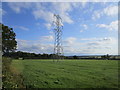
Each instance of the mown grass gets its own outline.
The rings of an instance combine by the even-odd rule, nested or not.
[[[53,60],[13,60],[12,64],[13,65],[11,66],[16,68],[16,73],[21,73],[22,76],[23,74],[23,79],[24,79],[23,83],[26,88],[117,88],[118,86],[118,61],[114,60],[67,60],[56,62],[51,61]]]

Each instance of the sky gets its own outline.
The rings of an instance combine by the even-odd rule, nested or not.
[[[50,54],[53,53],[54,43],[54,34],[53,30],[54,28],[52,24],[52,23],[54,19],[53,14],[59,14],[62,19],[63,23],[63,28],[62,43],[63,47],[64,55],[104,55],[104,54],[117,55],[118,53],[118,3],[116,2],[105,2],[107,3],[101,2],[3,2],[2,4],[2,8],[0,9],[0,13],[2,10],[2,23],[12,28],[16,34],[16,38],[18,45],[17,44],[17,49],[18,51],[22,51],[34,53],[46,53]]]

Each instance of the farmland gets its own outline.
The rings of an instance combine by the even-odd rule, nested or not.
[[[22,75],[23,77],[23,84],[24,84],[26,88],[117,88],[118,86],[118,61],[116,60],[65,60],[57,62],[53,62],[52,60],[34,60],[30,59],[32,60],[13,60],[11,65],[12,71],[13,73],[17,73]]]

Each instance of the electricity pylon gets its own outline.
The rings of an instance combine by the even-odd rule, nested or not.
[[[61,17],[58,15],[54,14],[54,22],[53,20],[54,28],[55,37],[54,48],[54,54],[53,61],[55,61],[55,58],[58,62],[60,59],[63,59],[63,53],[62,40],[62,32],[63,26]]]

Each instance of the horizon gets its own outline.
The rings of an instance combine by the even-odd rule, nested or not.
[[[63,21],[63,38],[62,36],[63,44],[63,48],[64,54],[65,56],[82,55],[107,55],[105,54],[114,55],[118,55],[118,7],[118,3],[116,2],[105,2],[107,3],[101,2],[88,2],[84,3],[80,2],[72,3],[62,2],[64,3],[56,2],[33,2],[35,3],[28,2],[24,3],[20,2],[2,2],[2,22],[3,24],[8,26],[13,29],[16,34],[16,39],[18,43],[18,48],[17,46],[18,51],[21,51],[33,53],[49,53],[47,54],[53,53],[54,42],[54,38],[53,27],[51,26],[53,19],[53,14],[59,14],[61,17]]]
[[[86,55],[88,54],[84,54],[82,55],[63,55],[66,56],[101,56],[106,55],[108,54],[92,54]],[[40,55],[45,54],[51,55],[50,54],[55,54],[53,53],[47,54],[49,53],[34,53],[37,54],[42,54]],[[120,56],[116,54],[117,55],[110,54],[107,55],[113,56]],[[30,52],[17,51],[15,52],[17,52],[30,53]]]

